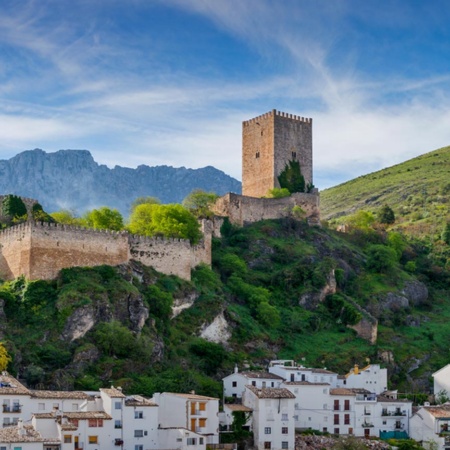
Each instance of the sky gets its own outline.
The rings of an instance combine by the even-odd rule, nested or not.
[[[314,185],[323,189],[450,144],[450,0],[30,0],[1,0],[0,5],[0,159],[8,159],[22,151],[37,148],[52,152],[62,149],[88,149],[99,164],[135,167],[141,164],[196,168],[211,165],[241,180],[241,122],[274,109],[313,119]]]

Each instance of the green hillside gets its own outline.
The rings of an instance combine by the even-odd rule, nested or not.
[[[360,210],[370,211],[376,213],[383,205],[387,204],[394,210],[396,218],[395,227],[415,236],[437,236],[441,232],[444,225],[450,218],[449,214],[450,192],[450,147],[445,147],[396,165],[355,179],[321,192],[321,211],[322,219],[337,223],[343,220],[338,219]]]
[[[223,237],[213,241],[213,269],[203,266],[193,271],[191,282],[160,274],[137,263],[117,267],[75,268],[62,270],[57,281],[26,281],[22,279],[3,283],[0,288],[0,316],[2,340],[12,357],[8,370],[34,387],[64,389],[95,389],[112,384],[122,386],[126,393],[150,395],[156,391],[195,391],[208,395],[221,396],[221,378],[232,371],[234,366],[265,367],[271,358],[294,359],[309,366],[324,367],[344,373],[355,364],[380,363],[389,368],[391,386],[411,393],[428,392],[431,373],[449,362],[450,312],[449,276],[427,247],[418,242],[392,238],[385,231],[367,230],[346,234],[288,219],[261,222],[245,228],[236,228],[228,224],[222,227]],[[229,335],[219,343],[210,342],[200,336],[202,332],[221,313],[227,322]],[[374,345],[359,336],[350,327],[364,318],[378,322],[378,340]],[[172,306],[187,305],[175,318],[171,316]],[[336,294],[327,296],[327,289],[336,280]]]

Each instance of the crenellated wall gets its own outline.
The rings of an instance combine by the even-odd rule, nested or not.
[[[319,195],[317,191],[312,193],[295,193],[288,197],[280,198],[258,198],[229,193],[219,198],[212,209],[216,215],[229,218],[230,222],[236,225],[244,226],[244,225],[266,219],[276,219],[286,217],[292,214],[292,210],[294,206],[299,206],[305,211],[306,217],[311,224],[320,224]]]
[[[22,275],[29,279],[55,279],[62,268],[78,266],[116,265],[128,262],[131,258],[151,266],[163,273],[176,275],[189,281],[191,269],[202,262],[211,265],[211,235],[207,233],[209,224],[202,224],[205,231],[204,239],[197,246],[192,246],[189,241],[176,239],[152,238],[105,230],[95,230],[57,224],[28,222],[0,231],[0,276],[4,279],[13,279]]]

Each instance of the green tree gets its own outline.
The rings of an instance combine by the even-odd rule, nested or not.
[[[108,356],[124,357],[128,357],[132,351],[135,345],[135,339],[133,333],[126,327],[117,321],[113,321],[109,322],[104,322],[99,324],[94,332],[94,336],[96,344],[101,351]]]
[[[368,256],[366,265],[368,269],[375,272],[384,273],[393,268],[397,261],[397,254],[394,249],[387,246],[378,244],[370,245],[367,251]]]
[[[181,205],[177,204],[169,204],[165,205],[155,204],[142,204],[136,206],[131,215],[128,228],[132,233],[149,236],[160,235],[175,238],[188,239],[194,244],[198,242],[202,236],[199,227],[197,220],[190,212]]]
[[[40,222],[55,222],[55,220],[48,214],[44,211],[42,207],[39,203],[35,203],[32,207],[32,216],[35,221]]]
[[[106,229],[118,231],[122,230],[124,228],[123,217],[117,209],[111,209],[105,206],[98,209],[94,209],[86,213],[83,217],[83,221],[86,226],[90,228],[99,229]]]
[[[348,216],[345,222],[352,227],[358,229],[367,230],[372,227],[375,221],[374,215],[370,212],[364,210],[360,210],[353,214]]]
[[[27,210],[25,205],[21,198],[15,195],[10,194],[4,197],[2,203],[2,216],[9,218],[11,222],[15,223],[27,220]]]
[[[441,238],[447,245],[450,245],[450,222],[447,222],[443,230]]]
[[[259,322],[266,326],[271,328],[275,328],[279,325],[280,321],[280,315],[276,307],[272,306],[266,301],[261,301],[257,307],[256,315]]]
[[[196,189],[189,194],[183,201],[183,206],[189,211],[197,218],[212,218],[214,214],[211,210],[211,208],[219,197],[218,195],[212,192],[206,192],[200,189]]]
[[[149,196],[143,196],[136,198],[132,203],[130,209],[130,213],[131,211],[132,213],[136,206],[143,204],[161,204],[161,202],[157,197]]]
[[[305,192],[305,181],[301,171],[300,165],[298,161],[289,161],[286,165],[284,169],[278,177],[278,180],[281,188],[287,189],[290,193],[299,192]]]
[[[2,342],[0,342],[0,372],[6,370],[8,365],[11,361],[12,359],[7,350]]]
[[[289,197],[291,194],[289,190],[285,188],[273,188],[268,191],[268,193],[267,197],[270,198],[280,198]]]
[[[407,243],[404,237],[401,233],[395,232],[390,232],[387,239],[389,247],[393,248],[395,251],[397,255],[398,260],[400,260],[404,250],[406,249],[407,245]]]
[[[82,222],[80,218],[76,216],[74,212],[69,210],[64,209],[62,210],[51,213],[50,214],[51,217],[58,223],[66,225],[77,226],[81,226]]]
[[[378,220],[380,223],[387,224],[391,224],[395,223],[395,216],[394,212],[390,206],[386,204],[379,210],[378,215]]]

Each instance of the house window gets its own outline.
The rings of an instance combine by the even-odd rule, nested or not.
[[[288,449],[289,447],[289,443],[286,441],[282,441],[282,449]]]
[[[325,387],[323,390],[323,394],[327,394],[328,392],[328,391]]]
[[[187,438],[187,445],[196,445],[196,438]]]
[[[384,424],[382,425],[384,425],[388,424],[387,423],[386,419],[385,421],[384,419],[382,423]]]
[[[116,401],[115,404],[114,408],[117,410],[123,409],[122,408],[122,402],[118,401]]]
[[[135,419],[143,419],[143,411],[135,411]]]
[[[334,410],[338,410],[340,409],[339,400],[334,400]]]
[[[327,404],[323,404],[323,409],[326,410],[327,410],[328,405]]]
[[[116,429],[120,429],[122,428],[122,424],[121,420],[115,420],[115,427]]]
[[[237,387],[237,382],[235,381],[232,382],[232,387]]]
[[[256,386],[256,381],[252,381],[252,386]]]
[[[76,419],[69,418],[68,421],[73,425],[77,427],[79,426],[79,421],[80,420]]]
[[[266,383],[264,380],[262,383],[262,387],[265,388],[266,388]]]
[[[103,427],[103,419],[89,419],[88,422],[88,426],[91,427]]]
[[[296,152],[293,151],[292,154],[292,158],[295,159],[296,157]]]
[[[335,435],[339,435],[339,428],[334,428],[334,433]]]
[[[53,403],[53,409],[59,410],[59,403]]]
[[[22,447],[14,447],[14,450],[22,450]]]
[[[274,387],[274,382],[271,382],[271,387]]]
[[[73,403],[72,406],[72,411],[78,411],[79,406],[77,405],[79,404]]]
[[[38,403],[38,410],[40,411],[44,411],[45,409],[45,403]]]
[[[88,439],[89,444],[98,444],[98,436],[89,436]]]
[[[203,445],[204,441],[204,438],[199,438],[199,445]]]
[[[282,421],[288,421],[288,414],[286,413],[282,413]]]
[[[143,430],[134,430],[134,437],[143,437],[144,433]]]
[[[271,427],[265,427],[264,432],[266,434],[271,434]]]
[[[350,409],[350,399],[349,401],[348,399],[344,401],[344,409],[345,411],[349,411]]]
[[[135,445],[135,450],[143,450],[143,445]]]
[[[334,414],[334,422],[335,426],[337,424],[339,424],[339,414]]]
[[[72,435],[64,435],[64,443],[72,443]]]
[[[282,434],[288,434],[288,427],[282,427]]]
[[[326,417],[323,417],[324,422],[327,422],[328,420],[328,416],[324,416]]]
[[[346,425],[350,424],[350,416],[349,414],[345,414],[344,417],[344,424],[348,424]]]
[[[255,155],[256,159],[260,158],[260,152],[259,151],[255,153],[257,154]]]
[[[264,449],[271,449],[271,442],[266,441],[265,443],[264,441]]]

